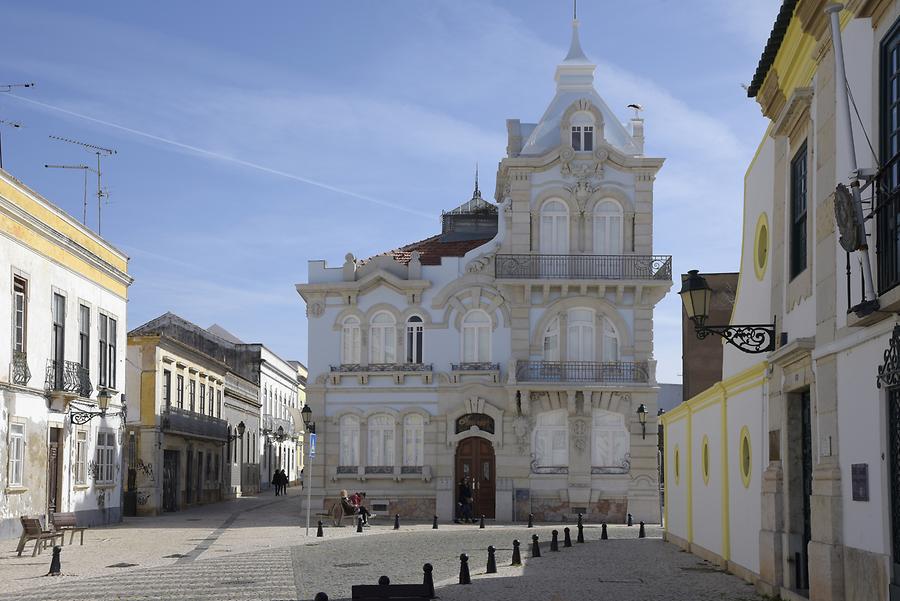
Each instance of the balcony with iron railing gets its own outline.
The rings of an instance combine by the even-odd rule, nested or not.
[[[211,439],[221,441],[226,441],[228,437],[227,431],[228,423],[222,419],[185,410],[174,407],[168,407],[161,413],[161,429],[165,432]]]
[[[560,255],[538,254],[500,254],[495,256],[495,277],[499,279],[616,280],[652,280],[668,282],[672,280],[672,257],[668,255]]]
[[[31,373],[28,364],[26,353],[22,351],[13,351],[12,362],[10,366],[10,381],[15,384],[22,386],[26,386],[31,378]]]
[[[89,370],[78,363],[70,361],[57,361],[52,359],[48,361],[45,380],[45,389],[50,392],[61,392],[86,398],[90,397],[93,389],[90,381]]]
[[[432,371],[432,364],[412,363],[371,363],[367,364],[343,364],[330,366],[330,371],[342,373],[377,372],[421,372]]]
[[[626,362],[622,361],[602,362],[576,361],[541,361],[519,360],[516,366],[516,378],[518,382],[565,383],[602,384],[627,384],[632,383],[641,384],[650,383],[650,371],[648,362]]]

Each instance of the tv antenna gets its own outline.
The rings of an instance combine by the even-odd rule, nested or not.
[[[35,82],[30,82],[26,83],[1,84],[0,85],[0,92],[11,92],[15,88],[29,88],[35,86]]]
[[[22,128],[23,124],[19,122],[2,119],[0,119],[0,126],[3,126],[13,128]],[[2,133],[0,133],[0,169],[4,168],[3,167],[2,152]]]
[[[83,200],[83,224],[86,225],[87,208],[88,204],[87,199],[87,178],[88,172],[96,172],[96,170],[84,164],[74,165],[57,165],[45,164],[44,168],[67,169],[79,169],[83,171],[84,175]]]
[[[88,151],[96,155],[97,165],[96,170],[89,169],[97,175],[97,186],[98,220],[97,234],[101,234],[101,220],[102,198],[109,198],[109,193],[102,188],[101,181],[102,176],[101,165],[101,157],[106,156],[111,156],[117,154],[116,150],[86,143],[76,140],[53,135],[48,136],[56,140],[65,142],[83,147]],[[71,167],[75,169],[81,167]],[[87,172],[85,170],[85,178]]]

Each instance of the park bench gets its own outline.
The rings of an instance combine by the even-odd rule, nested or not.
[[[388,579],[383,576],[379,581],[379,585],[353,585],[351,589],[351,599],[355,601],[408,601],[426,599],[432,599],[433,588],[425,584],[390,584]]]
[[[51,521],[53,526],[53,530],[62,534],[63,540],[65,532],[70,532],[70,545],[73,544],[75,532],[80,534],[80,544],[83,545],[83,536],[84,532],[87,528],[82,526],[78,526],[76,520],[75,512],[57,512],[51,514]]]
[[[47,541],[55,544],[55,539],[60,538],[64,540],[64,534],[50,530],[45,530],[42,525],[40,518],[35,517],[31,518],[22,516],[20,518],[22,529],[22,533],[17,548],[17,555],[20,557],[28,541],[35,540],[32,557],[41,552]]]
[[[333,526],[338,527],[342,526],[345,519],[350,520],[351,524],[355,524],[358,514],[346,512],[340,502],[335,502],[331,507],[329,512],[325,513],[325,512],[316,513],[317,517],[326,518],[330,518]],[[374,516],[370,516],[371,519]]]

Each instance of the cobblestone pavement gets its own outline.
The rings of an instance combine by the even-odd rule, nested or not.
[[[488,600],[559,601],[605,598],[624,600],[758,601],[751,586],[660,540],[658,528],[648,527],[648,539],[637,540],[637,527],[610,526],[610,541],[599,541],[599,527],[585,527],[586,544],[551,554],[548,543],[553,526],[524,527],[443,525],[437,533],[427,524],[405,525],[396,533],[389,524],[377,525],[358,535],[352,527],[326,528],[324,539],[305,538],[297,496],[279,497],[265,496],[245,499],[88,531],[84,546],[64,546],[62,577],[44,577],[51,555],[18,558],[8,552],[0,556],[0,600],[40,601],[170,600],[312,599],[317,591],[326,591],[332,600],[349,599],[351,584],[374,583],[383,573],[398,583],[421,582],[423,562],[432,562],[441,600],[450,601]],[[460,552],[469,554],[473,586],[456,585]],[[509,568],[512,538],[521,540],[525,567]],[[487,545],[495,545],[499,574],[484,576]],[[528,543],[532,534],[541,536],[543,558],[531,560]],[[13,549],[16,541],[4,541]]]

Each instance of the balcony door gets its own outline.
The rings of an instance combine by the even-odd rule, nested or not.
[[[588,309],[573,309],[568,312],[567,339],[567,361],[574,361],[593,362],[595,358],[595,339],[594,312]]]
[[[622,253],[623,247],[623,220],[621,207],[616,202],[609,200],[605,200],[598,203],[594,210],[593,223],[593,254],[600,255],[618,255]]]
[[[561,200],[550,200],[544,204],[541,210],[540,235],[540,253],[546,255],[567,255],[569,251],[569,218],[567,206]]]

